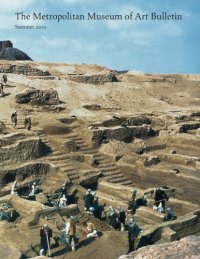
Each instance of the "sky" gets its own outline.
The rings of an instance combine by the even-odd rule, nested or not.
[[[116,70],[131,70],[142,71],[146,73],[200,73],[200,0],[194,0],[115,0],[20,0],[0,0],[0,40],[11,40],[16,48],[25,51],[34,61],[51,62],[98,64]],[[85,20],[63,20],[59,22],[55,20],[33,20],[32,13],[64,15],[68,12],[77,15],[85,15]],[[122,15],[123,20],[87,20],[87,13],[95,13],[100,14],[114,14]],[[170,14],[177,14],[182,15],[182,20],[151,20],[151,13],[161,14],[163,12]],[[20,26],[46,26],[46,29],[16,29],[15,25]],[[31,15],[29,20],[17,20],[16,13],[20,12]],[[140,20],[135,20],[136,13],[148,15],[148,19]],[[126,20],[125,16],[130,17],[130,12],[134,13],[132,19]]]

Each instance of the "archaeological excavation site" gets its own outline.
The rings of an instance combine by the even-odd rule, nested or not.
[[[52,258],[83,258],[88,259],[147,258],[199,258],[200,252],[200,91],[200,75],[178,74],[146,74],[133,71],[116,71],[97,65],[34,62],[30,60],[24,61],[10,61],[0,60],[0,77],[2,90],[0,100],[0,251],[0,258],[20,259],[33,258],[43,255]],[[61,234],[68,221],[74,221],[76,228],[74,249],[67,240],[67,233]],[[52,229],[52,236],[45,235],[49,242],[47,249],[41,255],[41,229]],[[139,230],[134,239],[134,246],[130,250],[129,230],[131,221],[136,222]],[[97,236],[88,238],[87,222],[91,222],[97,231]],[[119,211],[124,211],[126,215],[125,225],[121,227]],[[111,217],[115,213],[118,227],[112,226]],[[94,198],[87,209],[87,193]],[[162,194],[156,201],[156,194],[159,190]],[[166,216],[171,210],[173,217]]]

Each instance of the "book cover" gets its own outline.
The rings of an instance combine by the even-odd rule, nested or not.
[[[128,0],[124,1],[86,0],[6,0],[0,0],[0,213],[0,258],[69,258],[106,258],[192,258],[199,255],[200,203],[199,199],[200,163],[199,145],[200,129],[200,68],[199,1],[176,0]]]

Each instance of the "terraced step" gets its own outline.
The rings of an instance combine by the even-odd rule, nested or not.
[[[88,149],[94,149],[88,146],[88,145],[84,143],[82,144],[78,144],[76,143],[77,146],[81,148],[81,150]]]
[[[58,166],[58,167],[67,166],[72,166],[72,163],[70,159],[66,159],[64,160],[56,160],[54,164]]]
[[[71,171],[68,171],[67,174],[68,176],[75,175],[80,175],[80,172],[79,172],[75,169]]]
[[[102,167],[98,168],[103,172],[109,172],[118,171],[119,169],[115,166],[111,167],[101,168]]]
[[[115,177],[117,178],[113,177],[109,179],[108,180],[112,183],[118,183],[119,184],[128,180],[128,179],[123,176],[119,176],[121,177]]]
[[[70,138],[68,139],[73,139],[80,138],[81,139],[77,133],[71,132],[73,133],[66,134],[65,137]]]
[[[121,173],[114,174],[116,173],[113,174],[109,176],[106,176],[108,180],[109,179],[114,179],[125,178],[125,176]]]
[[[70,162],[70,156],[68,156],[65,154],[60,154],[62,155],[53,156],[49,157],[49,160],[52,161],[65,161],[69,160]]]
[[[62,171],[68,174],[71,172],[75,172],[78,171],[74,168],[70,169],[62,169]]]
[[[115,163],[109,162],[105,163],[101,163],[97,166],[99,167],[103,169],[104,168],[106,168],[117,167],[113,164]]]
[[[95,160],[96,160],[100,163],[102,164],[106,163],[110,163],[113,162],[109,159],[104,157],[100,158],[93,156]]]
[[[65,167],[61,167],[61,169],[62,171],[67,173],[72,171],[77,170],[73,167],[75,166],[69,166],[71,167],[67,166]],[[59,168],[60,168],[60,167],[59,166]]]
[[[55,156],[64,155],[65,153],[63,151],[57,150],[55,151],[51,154],[51,156]]]
[[[82,150],[84,154],[97,154],[98,152],[98,150],[94,149],[85,149],[87,150]]]
[[[105,177],[116,175],[121,175],[122,174],[120,170],[119,169],[117,170],[113,172],[114,171],[110,172],[107,172],[103,173]]]

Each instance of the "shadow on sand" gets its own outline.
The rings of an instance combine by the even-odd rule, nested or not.
[[[10,95],[12,93],[3,93],[2,97],[1,95],[0,98],[3,98]]]

